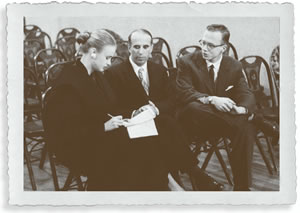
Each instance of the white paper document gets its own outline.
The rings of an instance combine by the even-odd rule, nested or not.
[[[124,125],[127,129],[129,136],[131,139],[136,138],[152,136],[158,135],[158,134],[154,120],[155,116],[151,110],[147,110],[142,112],[141,113],[125,122]]]

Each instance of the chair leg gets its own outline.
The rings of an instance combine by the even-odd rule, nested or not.
[[[231,179],[230,175],[227,169],[226,165],[220,152],[218,148],[216,148],[215,151],[217,157],[221,165],[225,175],[227,179],[229,184],[230,184],[232,187],[233,183]]]
[[[214,152],[214,148],[212,146],[208,153],[203,164],[202,165],[201,170],[205,171],[206,168]]]
[[[32,190],[34,191],[38,190],[37,189],[36,185],[33,171],[30,158],[30,154],[29,154],[27,145],[26,144],[26,140],[24,136],[24,153],[27,166],[29,174],[30,181],[32,186]]]
[[[273,147],[271,141],[270,142],[269,137],[266,137],[266,139],[269,151],[270,156],[272,161],[273,167],[276,173],[277,173],[278,169],[277,168],[276,162],[275,160]]]
[[[55,164],[52,154],[51,155],[48,151],[48,156],[50,164],[50,166],[52,174],[53,181],[54,185],[55,191],[60,191],[58,180],[56,170]]]
[[[177,171],[174,171],[170,172],[171,175],[176,182],[183,188],[184,186],[181,180],[178,169]]]
[[[272,169],[268,160],[266,156],[262,146],[259,139],[257,137],[256,140],[256,144],[260,152],[263,159],[268,170],[270,175],[273,175]]]
[[[76,180],[78,187],[78,191],[84,191],[84,188],[83,183],[80,176],[76,176]]]
[[[63,191],[67,191],[70,187],[70,186],[72,183],[74,177],[72,173],[70,172],[67,177],[66,181],[62,190]]]
[[[40,169],[43,169],[47,154],[47,144],[46,142],[42,150],[40,163],[39,166]]]

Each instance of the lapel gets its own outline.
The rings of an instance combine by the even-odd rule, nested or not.
[[[196,66],[197,64],[196,74],[200,80],[206,87],[209,90],[210,94],[214,95],[215,93],[215,87],[213,83],[211,81],[209,77],[208,72],[206,61],[202,58],[201,52],[199,52],[195,55],[194,59]]]
[[[129,60],[128,60],[124,63],[126,63],[126,67],[124,75],[125,81],[132,89],[132,90],[137,92],[138,94],[144,96],[147,100],[148,98],[148,94],[147,96],[146,92],[143,87],[139,79],[135,73],[133,68]]]
[[[227,63],[226,56],[223,56],[220,66],[218,74],[216,81],[216,94],[219,95],[223,95],[225,91],[228,80],[229,76],[230,78],[230,73],[228,73],[228,68],[227,70],[228,65]]]
[[[154,92],[155,94],[154,89],[157,88],[155,85],[157,81],[155,80],[156,78],[156,72],[154,68],[153,70],[153,65],[149,60],[147,64],[147,65],[149,80],[149,96],[154,94]]]

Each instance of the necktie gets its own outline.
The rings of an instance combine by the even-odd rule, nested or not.
[[[209,68],[209,76],[211,80],[211,81],[215,87],[214,76],[214,65],[211,65]]]
[[[144,69],[142,68],[141,67],[138,71],[138,77],[141,82],[142,85],[144,89],[148,96],[149,92],[149,86],[145,79],[144,78],[143,73]]]

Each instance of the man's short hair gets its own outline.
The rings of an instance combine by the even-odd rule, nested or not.
[[[141,32],[150,36],[151,39],[151,45],[153,41],[152,40],[153,39],[152,35],[148,30],[144,29],[138,29],[133,31],[132,31],[128,37],[128,43],[130,47],[131,43],[131,38],[133,33],[137,32]]]
[[[209,31],[213,32],[217,32],[216,31],[221,33],[222,34],[222,38],[224,42],[228,44],[229,43],[230,33],[228,29],[225,25],[217,24],[210,24],[212,25],[208,25],[206,29]]]

